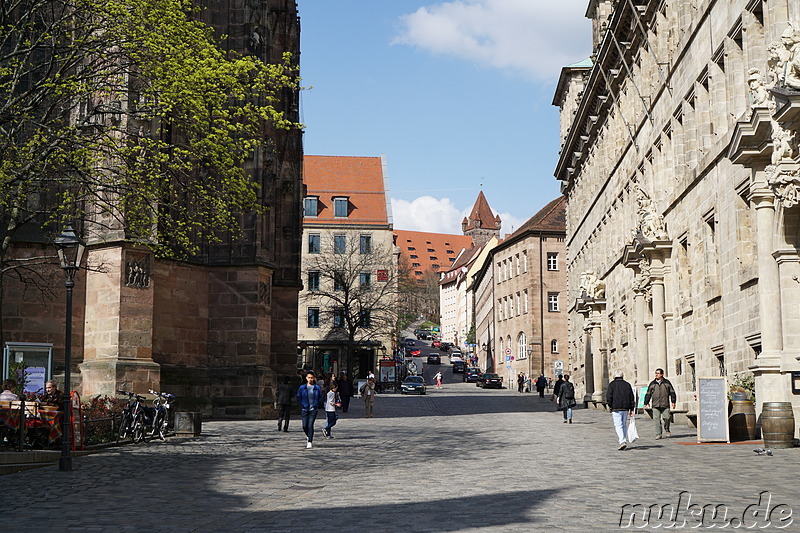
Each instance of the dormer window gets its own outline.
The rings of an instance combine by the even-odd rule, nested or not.
[[[309,196],[304,199],[304,216],[311,217],[318,217],[318,196]]]
[[[337,197],[333,199],[334,205],[334,216],[340,218],[345,218],[348,216],[349,206],[349,197]]]

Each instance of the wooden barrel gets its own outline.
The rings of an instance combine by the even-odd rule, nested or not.
[[[755,439],[756,431],[756,424],[755,403],[749,400],[731,400],[732,410],[729,419],[730,436],[731,440],[751,440]]]
[[[795,428],[792,404],[788,402],[765,402],[762,407],[761,423],[762,431],[765,447],[770,448],[793,448],[794,428]]]

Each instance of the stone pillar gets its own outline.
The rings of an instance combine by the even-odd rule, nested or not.
[[[634,292],[635,334],[636,341],[635,346],[636,354],[635,358],[636,366],[636,386],[644,386],[648,384],[651,373],[649,367],[649,357],[648,335],[646,326],[647,304],[645,292],[640,290]]]
[[[773,256],[775,245],[774,241],[775,223],[775,200],[773,192],[767,188],[763,180],[763,171],[754,171],[758,186],[751,191],[751,201],[755,204],[756,216],[756,233],[758,258],[759,318],[761,334],[761,353],[757,355],[754,365],[748,368],[755,374],[756,396],[758,400],[757,412],[763,402],[785,401],[785,387],[780,371],[783,346],[782,334],[780,281],[778,264]]]
[[[592,343],[592,329],[588,319],[585,323],[584,332],[584,351],[585,355],[584,366],[584,370],[585,392],[584,401],[591,401],[594,390],[594,370],[593,353],[594,349]]]
[[[160,366],[152,360],[153,334],[153,300],[152,255],[144,249],[122,245],[116,245],[103,248],[89,249],[87,263],[90,267],[86,274],[86,297],[84,361],[80,366],[82,378],[82,392],[84,396],[100,394],[114,395],[117,390],[141,393],[160,388]]]
[[[591,331],[591,346],[593,369],[593,384],[592,401],[598,403],[604,403],[605,399],[604,389],[605,363],[605,350],[603,347],[603,336],[602,332],[603,314],[605,301],[599,302],[595,301],[592,305],[592,309],[590,325]]]

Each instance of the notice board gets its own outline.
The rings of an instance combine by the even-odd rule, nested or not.
[[[697,421],[697,442],[730,442],[728,420],[728,410],[727,385],[725,377],[712,377],[708,378],[698,378],[697,385],[698,414]]]

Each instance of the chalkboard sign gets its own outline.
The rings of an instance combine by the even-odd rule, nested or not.
[[[698,410],[697,427],[698,431],[697,436],[698,442],[711,442],[715,441],[730,442],[728,422],[727,385],[725,377],[713,377],[709,378],[698,378],[697,385]]]

